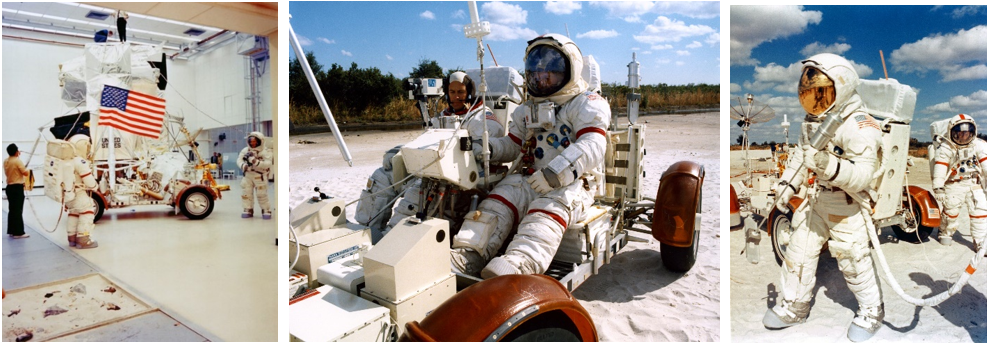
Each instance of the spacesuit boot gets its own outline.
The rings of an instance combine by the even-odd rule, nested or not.
[[[854,342],[861,342],[870,339],[878,330],[882,325],[882,321],[884,317],[884,304],[879,306],[869,307],[860,307],[848,330],[848,339]]]
[[[245,209],[244,209],[242,214],[241,217],[242,218],[252,218],[253,216],[253,209],[249,209],[247,208]]]
[[[73,235],[69,235],[67,236],[68,242],[70,247],[75,247],[77,242],[77,237],[74,233]]]
[[[262,217],[264,220],[268,220],[271,219],[271,210],[262,210]]]
[[[774,330],[787,328],[799,324],[804,323],[808,317],[811,307],[809,302],[803,302],[791,301],[783,299],[779,304],[772,308],[768,309],[762,321],[764,326],[768,329]]]
[[[84,235],[76,235],[76,248],[81,249],[87,249],[94,248],[98,247],[98,242],[91,240],[89,235],[88,234]]]

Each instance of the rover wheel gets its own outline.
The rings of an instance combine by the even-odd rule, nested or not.
[[[934,227],[922,226],[922,215],[919,204],[913,204],[913,209],[915,221],[917,225],[917,233],[908,233],[899,226],[893,226],[894,234],[898,240],[913,243],[920,243],[931,235]]]
[[[214,200],[207,192],[201,189],[194,189],[185,193],[181,198],[179,208],[183,215],[190,219],[197,220],[205,218],[211,213],[214,207]]]
[[[789,244],[789,240],[794,230],[791,223],[793,212],[783,213],[777,211],[773,212],[771,239],[772,244],[775,254],[776,262],[780,265],[782,265],[785,254]]]
[[[94,223],[100,220],[106,208],[106,206],[103,201],[103,199],[98,196],[94,193],[90,193],[91,198],[93,199],[94,207]]]
[[[553,311],[536,316],[520,325],[500,340],[500,342],[579,342],[583,341],[576,327],[569,318],[559,311]]]
[[[690,247],[676,247],[660,243],[660,251],[663,263],[668,270],[679,272],[685,272],[692,268],[696,260],[699,246],[699,231],[694,231],[692,243]]]

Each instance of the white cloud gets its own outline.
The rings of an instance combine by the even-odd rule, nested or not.
[[[984,6],[971,5],[969,6],[963,6],[952,11],[952,18],[959,19],[966,16],[973,16],[979,14],[987,8]]]
[[[420,12],[420,17],[424,19],[430,20],[434,20],[435,18],[435,16],[431,11],[427,10],[421,13]]]
[[[648,55],[652,54],[652,51],[649,50],[647,51],[640,52],[640,54],[644,55]]]
[[[759,61],[751,57],[751,51],[760,44],[779,38],[791,36],[802,32],[811,24],[819,24],[822,19],[822,12],[816,11],[804,11],[802,6],[732,6],[730,20],[730,65],[758,65]]]
[[[661,64],[668,64],[672,61],[669,59],[656,59],[656,63]]]
[[[354,55],[350,52],[345,50],[341,50],[341,54],[347,56],[351,57],[352,56]]]
[[[712,46],[716,45],[720,43],[720,34],[719,32],[715,32],[711,34],[704,41]]]
[[[737,93],[741,91],[741,86],[738,84],[734,83],[730,83],[728,89],[730,93]]]
[[[804,57],[810,57],[817,54],[824,53],[830,53],[838,55],[843,55],[847,51],[851,49],[851,45],[844,43],[835,43],[828,46],[820,43],[821,42],[814,42],[804,47],[800,52]]]
[[[487,2],[482,5],[482,10],[485,14],[486,18],[492,22],[507,25],[521,25],[526,24],[527,12],[517,5],[513,5],[497,1],[493,2]]]
[[[309,46],[313,45],[314,42],[308,38],[304,36],[300,35],[298,35],[298,43],[302,46]]]
[[[638,51],[642,49],[639,47],[634,47],[632,48],[631,49],[631,50],[636,51]]]
[[[690,52],[688,51],[682,50],[678,50],[680,51],[676,51],[677,55],[682,56],[686,56],[690,55]]]
[[[572,1],[547,1],[544,6],[545,11],[558,15],[567,15],[581,9],[581,3],[576,2]]]
[[[924,112],[929,113],[948,113],[946,117],[958,113],[966,113],[975,117],[977,113],[984,118],[987,113],[988,96],[986,90],[979,90],[969,95],[961,95],[953,96],[949,101],[936,104],[925,108]]]
[[[676,61],[676,63],[674,63],[678,66],[681,66],[685,64],[685,62],[683,61]]]
[[[608,30],[610,31],[602,30],[593,30],[588,32],[577,35],[577,38],[581,38],[600,39],[609,38],[618,36],[618,32],[614,30]]]
[[[323,37],[319,37],[316,39],[326,44],[332,44],[336,43],[335,40],[331,40]]]
[[[464,10],[460,9],[451,14],[451,18],[461,19],[462,18],[466,18],[466,14]]]
[[[684,38],[696,36],[708,35],[717,31],[710,27],[705,25],[695,25],[697,24],[687,25],[683,21],[673,20],[663,16],[659,16],[652,24],[647,25],[640,35],[635,35],[634,39],[639,42],[653,44],[664,42],[678,42]]]
[[[691,49],[698,48],[702,46],[702,45],[703,44],[698,41],[693,41],[693,43],[686,45],[686,48]]]
[[[463,32],[464,28],[464,25],[460,24],[450,24],[450,26],[454,31],[459,32]]]
[[[531,29],[527,28],[509,26],[495,23],[491,23],[491,33],[486,38],[495,41],[504,41],[522,39],[531,39],[538,36],[537,32]]]
[[[673,46],[670,44],[666,44],[662,45],[652,45],[651,48],[653,50],[658,50],[673,49]]]
[[[622,18],[628,22],[638,22],[641,15],[649,14],[670,15],[679,15],[694,18],[714,18],[720,15],[720,6],[719,2],[713,1],[691,2],[676,1],[668,2],[630,1],[594,1],[589,4],[595,7],[607,9],[607,16],[614,18]]]
[[[692,18],[714,18],[719,16],[720,12],[720,3],[716,1],[697,1],[693,2],[683,1],[668,1],[666,2],[656,2],[650,12],[660,14],[676,14],[686,16]]]
[[[945,82],[949,81],[967,79],[985,79],[987,74],[975,75],[986,69],[987,55],[987,26],[981,25],[966,30],[962,29],[955,33],[943,34],[935,34],[912,43],[906,43],[890,54],[890,60],[894,71],[907,72],[913,72],[924,74],[932,70],[938,71]]]
[[[387,60],[393,60],[393,57],[387,54],[386,56]]]

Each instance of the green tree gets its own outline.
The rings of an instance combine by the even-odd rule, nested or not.
[[[290,103],[301,105],[314,106],[319,106],[312,90],[304,74],[302,66],[298,58],[294,58],[291,62],[290,66],[289,75]],[[315,76],[315,79],[319,81],[325,77],[322,64],[318,63],[313,52],[310,51],[306,53],[306,58]],[[325,90],[325,99],[327,94]]]
[[[408,78],[444,78],[444,71],[438,63],[434,60],[421,59],[417,66],[413,68]]]

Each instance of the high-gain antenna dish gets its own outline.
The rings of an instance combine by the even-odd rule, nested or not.
[[[746,172],[748,176],[746,180],[750,181],[751,177],[751,168],[748,153],[750,144],[748,138],[748,133],[750,126],[754,124],[767,122],[775,118],[775,113],[773,109],[767,105],[755,100],[753,94],[747,94],[745,98],[737,97],[731,99],[730,115],[731,119],[736,120],[738,126],[742,128],[743,134],[742,150],[744,151]]]

